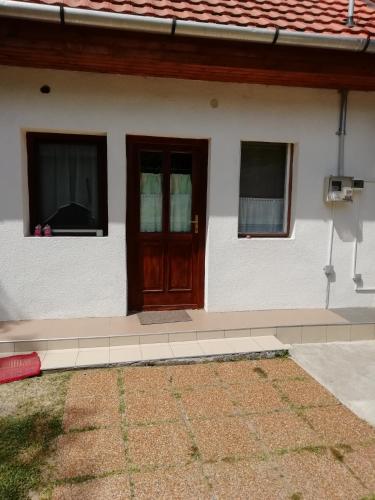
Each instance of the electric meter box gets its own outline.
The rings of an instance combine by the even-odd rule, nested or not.
[[[343,176],[330,176],[325,178],[324,189],[324,202],[353,201],[353,177]]]

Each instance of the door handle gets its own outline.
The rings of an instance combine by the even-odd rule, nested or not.
[[[197,234],[198,234],[199,226],[199,219],[198,215],[195,215],[194,219],[190,221],[193,225],[194,223],[194,233]]]

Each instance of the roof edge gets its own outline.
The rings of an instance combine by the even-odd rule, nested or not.
[[[0,16],[65,24],[98,27],[123,30],[184,36],[230,40],[281,45],[361,52],[375,53],[375,38],[360,36],[332,35],[294,31],[275,28],[244,27],[235,25],[178,20],[171,18],[165,18],[125,14],[52,5],[25,2],[13,0],[0,0]]]

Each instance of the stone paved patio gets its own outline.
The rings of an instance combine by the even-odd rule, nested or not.
[[[81,499],[230,499],[352,499],[373,498],[375,491],[375,429],[356,417],[290,359],[275,359],[158,367],[133,367],[75,372],[71,378],[66,403],[64,419],[64,434],[59,437],[55,456],[53,500]]]

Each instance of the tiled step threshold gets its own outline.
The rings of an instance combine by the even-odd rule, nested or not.
[[[42,370],[49,370],[121,365],[146,365],[173,362],[194,362],[213,359],[228,359],[266,357],[271,357],[287,354],[289,346],[284,345],[273,336],[264,336],[251,338],[209,339],[211,340],[145,344],[121,346],[71,349],[38,351],[42,364]]]
[[[180,332],[153,334],[120,335],[83,337],[4,341],[0,341],[0,353],[15,353],[35,351],[76,350],[96,348],[112,348],[130,346],[141,346],[145,344],[163,344],[167,343],[176,344],[183,342],[199,342],[209,340],[215,340],[236,338],[251,339],[264,336],[273,336],[284,344],[316,343],[333,342],[337,341],[342,342],[366,340],[375,340],[375,323],[362,324],[348,324],[310,325],[241,329]]]

